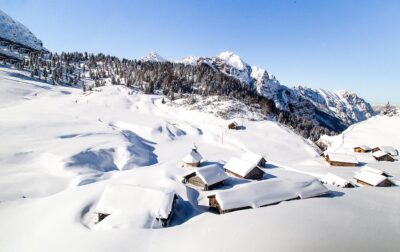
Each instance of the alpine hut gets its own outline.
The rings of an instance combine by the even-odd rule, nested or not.
[[[231,121],[228,125],[228,129],[235,129],[235,130],[239,129],[239,124],[235,121]]]
[[[230,177],[217,165],[213,164],[212,165],[204,166],[206,167],[197,168],[191,172],[184,175],[183,179],[183,183],[189,183],[196,186],[200,187],[203,191],[211,190],[217,186],[219,185],[223,185],[224,181]]]
[[[225,171],[237,177],[247,179],[251,179],[258,180],[262,178],[264,173],[264,171],[254,163],[249,161],[237,158],[232,158],[231,160],[227,162],[224,166]]]
[[[372,156],[378,161],[388,161],[393,162],[397,160],[389,153],[379,150],[374,152],[373,151]]]
[[[382,151],[389,154],[393,156],[397,156],[398,154],[398,150],[391,146],[379,146],[372,149],[372,151],[373,153],[378,151]]]
[[[358,184],[371,186],[382,187],[388,187],[393,185],[393,183],[386,177],[382,175],[367,171],[361,171],[354,176],[354,178]]]
[[[366,145],[361,145],[357,146],[353,148],[354,150],[354,152],[361,153],[365,153],[370,152],[372,151],[371,147],[370,147]]]
[[[167,192],[159,190],[128,185],[108,185],[104,191],[95,209],[97,217],[96,225],[99,227],[122,226],[153,227],[159,226],[164,227],[168,226],[176,208],[177,195],[173,192]]]
[[[183,161],[183,167],[199,167],[201,163],[202,158],[203,158],[201,154],[197,151],[197,147],[194,147],[189,154],[184,157],[182,161]]]
[[[313,179],[309,181],[301,182],[295,182],[276,178],[250,183],[242,184],[230,189],[217,192],[208,196],[209,202],[209,208],[217,210],[221,214],[244,209],[256,208],[276,204],[285,201],[296,199],[303,199],[320,196],[329,192],[328,189],[317,180]]]
[[[242,159],[253,163],[260,167],[265,167],[266,161],[266,159],[262,156],[258,154],[248,152],[244,154],[243,154],[241,158]]]
[[[358,164],[358,162],[355,157],[354,157],[350,155],[339,153],[326,153],[325,158],[326,161],[332,166],[357,166]]]

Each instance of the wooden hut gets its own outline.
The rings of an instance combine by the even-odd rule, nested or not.
[[[159,190],[129,185],[108,185],[104,191],[95,209],[95,213],[97,217],[96,225],[123,226],[134,226],[143,227],[143,225],[149,227],[155,227],[158,225],[162,228],[168,226],[173,216],[176,206],[177,195],[173,191],[166,192],[163,190]]]
[[[303,199],[320,196],[329,192],[327,188],[318,181],[319,180],[314,179],[305,183],[300,183],[276,178],[250,183],[241,184],[231,189],[216,192],[207,196],[209,201],[209,208],[217,210],[221,214],[244,209],[255,208],[276,204],[280,202],[296,199]]]
[[[379,151],[381,151],[389,154],[393,156],[398,156],[398,150],[391,146],[379,146],[372,149],[372,151],[373,153]]]
[[[253,163],[260,167],[265,167],[266,161],[266,159],[262,156],[258,154],[248,152],[244,154],[243,154],[241,158],[242,159]]]
[[[191,184],[201,188],[203,191],[211,190],[216,187],[220,185],[223,185],[224,181],[229,178],[227,174],[217,165],[213,164],[214,165],[209,165],[204,167],[198,168],[187,174],[183,176],[183,182]]]
[[[235,129],[235,130],[239,129],[239,125],[236,121],[232,121],[228,124],[228,128],[231,129]]]
[[[198,152],[196,147],[194,148],[193,148],[189,154],[184,157],[182,161],[183,161],[183,167],[199,167],[201,163],[202,158],[203,158],[201,154]]]
[[[264,172],[262,169],[255,164],[249,161],[237,158],[232,158],[231,160],[227,162],[224,166],[225,171],[237,177],[247,179],[252,179],[257,180],[262,179]]]
[[[397,160],[390,154],[383,151],[378,150],[378,151],[373,152],[372,155],[377,161],[388,161],[393,162]]]
[[[358,184],[370,186],[383,187],[388,187],[393,185],[393,183],[386,177],[382,175],[367,171],[361,171],[354,176],[354,178]]]
[[[324,155],[326,161],[332,166],[357,166],[358,164],[358,162],[355,157],[354,157],[350,155],[339,153],[326,153],[325,156]]]
[[[364,153],[371,152],[372,149],[370,149],[372,148],[366,145],[359,145],[361,146],[357,146],[353,148],[354,150],[354,152],[360,153]]]

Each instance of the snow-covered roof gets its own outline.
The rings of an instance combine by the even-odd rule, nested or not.
[[[362,181],[373,186],[376,186],[382,182],[387,179],[385,176],[371,172],[367,171],[361,171],[354,176],[355,179]]]
[[[373,156],[377,158],[384,157],[382,156],[388,155],[392,155],[389,153],[385,152],[381,150],[377,151],[376,151],[372,153],[372,157]]]
[[[347,180],[334,174],[330,173],[329,173],[321,178],[321,182],[335,186],[340,187],[345,187],[350,184],[351,184],[350,181]]]
[[[328,153],[325,155],[329,156],[329,160],[332,161],[337,162],[348,163],[357,164],[358,162],[356,158],[354,156],[346,154],[340,153]]]
[[[257,165],[263,158],[264,157],[258,154],[248,152],[244,154],[243,154],[241,158],[242,159],[247,161],[252,162],[252,163]]]
[[[0,38],[2,38],[13,42],[18,43],[35,50],[44,50],[42,45],[42,41],[37,38],[29,29],[22,24],[14,20],[4,12],[0,10]]]
[[[353,148],[360,148],[366,151],[370,151],[371,149],[372,148],[366,145],[360,145]]]
[[[189,154],[184,157],[182,161],[185,163],[197,163],[201,161],[203,157],[201,155],[198,151],[193,149]]]
[[[234,157],[224,165],[224,168],[240,176],[244,177],[250,173],[257,165],[252,162],[238,158]]]
[[[318,181],[319,180],[314,179],[310,181],[297,182],[276,178],[261,181],[243,184],[237,186],[231,189],[217,192],[215,196],[222,210],[235,209],[245,207],[255,208],[288,200],[294,199],[298,197],[303,198],[307,198],[319,196],[327,193],[329,190]]]
[[[122,225],[128,222],[138,220],[142,217],[144,223],[149,216],[156,218],[167,218],[172,209],[172,205],[175,195],[175,193],[171,191],[166,192],[159,190],[129,185],[108,185],[104,191],[95,209],[95,212],[100,213],[109,214],[108,221],[111,221],[113,225]]]
[[[390,146],[380,146],[376,147],[378,148],[382,151],[392,155],[393,156],[397,156],[398,154],[398,152],[394,147]]]
[[[186,175],[185,176],[195,173],[206,185],[213,185],[220,182],[225,180],[230,177],[217,165],[214,164],[203,167],[194,169],[194,170]]]
[[[359,170],[362,172],[369,172],[385,176],[389,175],[384,171],[374,168],[367,166],[366,166],[361,169]]]

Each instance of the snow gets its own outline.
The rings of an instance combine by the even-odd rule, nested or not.
[[[346,187],[350,184],[350,181],[347,180],[339,176],[332,173],[328,173],[328,174],[324,176],[321,178],[321,182],[334,186],[345,188]]]
[[[372,250],[397,251],[398,226],[400,206],[399,187],[362,187],[350,189],[325,185],[332,191],[327,196],[305,200],[295,200],[257,209],[233,212],[225,215],[217,215],[208,211],[207,193],[181,184],[181,178],[188,170],[178,166],[194,143],[207,159],[206,164],[216,163],[220,166],[233,157],[239,157],[245,152],[258,153],[268,158],[266,181],[276,178],[305,184],[330,172],[349,181],[361,167],[329,167],[312,145],[292,131],[271,120],[254,120],[238,117],[247,130],[232,131],[227,129],[228,120],[204,110],[192,110],[185,105],[175,107],[160,103],[162,96],[141,94],[121,86],[106,86],[84,94],[80,89],[51,85],[29,78],[29,73],[0,66],[0,186],[0,251],[14,251],[185,251],[190,245],[191,251],[209,251],[211,243],[213,251],[263,251],[267,248],[273,251],[368,251]],[[177,208],[169,228],[150,229],[158,224],[153,218],[154,214],[152,207],[136,208],[124,218],[108,216],[100,223],[94,225],[95,209],[108,185],[140,187],[144,191],[168,192],[173,191],[179,196]],[[357,159],[371,167],[385,171],[392,175],[391,180],[398,184],[400,177],[399,162],[376,162],[370,153],[354,153],[353,147],[361,143],[373,146],[387,145],[400,148],[400,117],[373,117],[352,127],[341,135],[332,138],[332,151],[353,154]],[[223,191],[253,182],[231,177],[219,191]],[[217,115],[218,107],[212,107]],[[158,201],[157,208],[164,203]],[[228,241],[223,237],[234,237]]]
[[[369,184],[373,186],[377,186],[378,185],[382,182],[387,179],[385,176],[373,172],[365,171],[365,170],[358,173],[353,177],[356,179],[362,181]]]
[[[185,163],[190,163],[188,164],[195,163],[201,162],[201,161],[203,158],[199,152],[195,150],[192,150],[189,154],[184,157],[182,161]]]
[[[94,226],[97,229],[116,228],[137,226],[142,228],[145,227],[150,228],[155,218],[167,218],[172,210],[172,205],[175,193],[171,192],[166,192],[155,189],[142,187],[131,185],[122,185],[114,184],[106,187],[95,209],[96,213],[110,214],[103,220]]]
[[[325,155],[329,156],[329,160],[332,161],[357,164],[358,163],[357,159],[353,156],[348,154],[340,153],[333,153],[329,152]]]
[[[276,178],[273,179],[243,184],[228,190],[220,191],[215,194],[217,200],[220,206],[221,210],[227,210],[248,207],[255,208],[277,203],[288,200],[295,199],[299,197],[303,198],[307,198],[319,196],[328,193],[328,191],[318,180],[314,179],[310,181],[300,183]]]
[[[250,172],[257,166],[255,163],[235,157],[230,160],[224,165],[224,168],[232,172],[241,176],[241,177],[245,177]]]
[[[243,62],[240,57],[232,52],[228,51],[224,51],[224,52],[219,53],[216,57],[226,62],[226,64],[230,65],[234,67],[239,70],[244,70],[246,65],[247,64]]]
[[[250,162],[256,165],[258,165],[258,164],[263,158],[263,156],[255,153],[246,152],[248,153],[243,154],[241,158],[242,159]]]
[[[359,170],[362,172],[368,172],[377,174],[382,175],[387,177],[389,175],[386,172],[378,169],[367,166],[364,167]]]
[[[194,170],[187,174],[188,175],[195,173],[206,185],[213,185],[229,178],[229,177],[218,165],[214,164],[210,165],[199,168],[194,169]]]
[[[42,43],[42,41],[35,37],[35,35],[26,27],[22,24],[14,20],[4,12],[0,10],[0,31],[1,29],[0,37],[14,42],[19,43],[35,50],[44,50]]]

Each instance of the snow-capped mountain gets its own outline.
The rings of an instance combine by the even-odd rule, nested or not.
[[[165,62],[169,60],[167,60],[161,56],[156,52],[150,52],[148,55],[140,59],[144,61],[161,62]]]
[[[315,114],[315,109],[334,117],[342,121],[347,125],[364,120],[375,114],[370,104],[352,92],[346,91],[331,92],[320,89],[316,90],[303,87],[290,88],[280,83],[274,76],[269,74],[266,70],[255,66],[251,66],[245,62],[237,55],[232,52],[225,51],[213,57],[196,57],[190,56],[181,61],[181,63],[190,64],[206,64],[214,69],[236,78],[246,83],[256,90],[261,95],[273,100],[277,108],[291,112],[294,112],[308,118]]]
[[[42,41],[37,38],[29,29],[22,24],[14,20],[4,12],[0,10],[0,38],[14,43],[17,43],[38,51],[47,50],[43,46]]]
[[[300,86],[293,88],[298,91],[301,95],[309,100],[316,106],[321,110],[332,115],[337,117],[341,119],[348,124],[352,124],[356,122],[362,121],[367,119],[376,114],[375,113],[371,105],[363,99],[359,97],[354,93],[347,90],[343,90],[334,92],[327,91],[322,89],[314,89]]]

